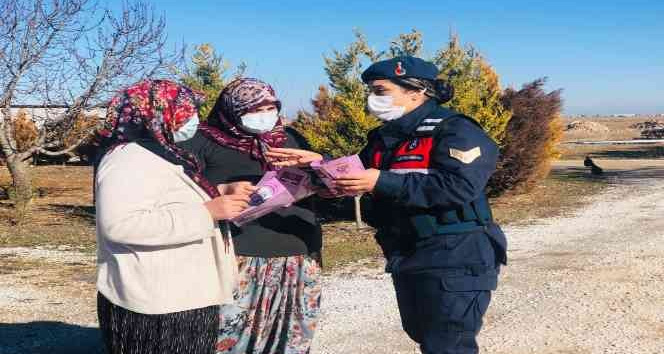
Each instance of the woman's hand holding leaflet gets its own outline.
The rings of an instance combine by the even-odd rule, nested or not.
[[[227,184],[218,186],[221,196],[215,198],[205,203],[205,205],[214,220],[229,220],[237,216],[249,206],[250,196],[257,188],[248,182],[234,182],[236,183]]]

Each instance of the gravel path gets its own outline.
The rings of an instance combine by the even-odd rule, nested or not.
[[[504,269],[499,287],[496,291],[480,337],[482,352],[496,354],[545,353],[615,353],[625,354],[664,353],[664,217],[664,179],[631,179],[629,184],[611,187],[608,192],[594,198],[591,206],[571,217],[545,219],[532,226],[505,228],[510,244],[510,265]],[[334,275],[326,278],[322,323],[313,353],[419,353],[415,345],[401,332],[396,303],[389,277],[376,272],[368,275]]]
[[[0,248],[0,258],[20,259],[28,269],[17,273],[4,274],[0,268],[0,354],[25,354],[29,353],[70,354],[90,354],[101,353],[99,346],[100,339],[97,328],[94,282],[89,275],[66,274],[66,268],[86,266],[89,270],[95,263],[94,255],[78,252],[67,246],[61,246],[57,248],[26,248],[22,247]]]
[[[612,186],[606,193],[594,197],[590,206],[571,217],[544,219],[533,225],[508,228],[510,265],[504,269],[499,289],[495,293],[480,339],[483,353],[503,354],[538,353],[664,353],[664,217],[664,180],[659,173],[641,179],[630,177],[629,183]],[[99,339],[95,319],[94,288],[90,279],[81,278],[65,284],[43,281],[50,275],[41,268],[27,271],[0,275],[0,354],[31,353],[97,353]],[[379,269],[357,265],[324,278],[323,316],[312,353],[377,353],[418,353],[417,348],[401,330],[393,289],[389,277]],[[19,257],[55,265],[79,262],[91,262],[90,256],[66,250],[24,249],[0,249],[0,257]]]

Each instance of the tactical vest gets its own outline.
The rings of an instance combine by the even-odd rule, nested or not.
[[[372,167],[381,170],[387,170],[394,173],[417,173],[428,174],[433,171],[431,166],[434,143],[434,135],[446,129],[445,119],[460,115],[451,111],[449,115],[438,118],[425,118],[416,129],[414,135],[407,140],[400,143],[394,152],[390,153],[385,148],[379,139],[373,147]],[[476,231],[480,231],[494,222],[487,197],[483,194],[480,198],[465,205],[456,210],[450,210],[438,213],[421,213],[407,216],[411,219],[409,224],[413,226],[417,233],[417,238],[425,238],[434,235],[456,234]],[[474,120],[470,119],[473,123],[477,124]]]

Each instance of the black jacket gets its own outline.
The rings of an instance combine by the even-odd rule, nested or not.
[[[322,241],[322,233],[321,228],[312,209],[309,201],[304,200],[289,207],[272,213],[246,224],[239,228],[233,226],[232,231],[235,250],[238,255],[265,257],[280,257],[304,254],[311,254],[320,252]],[[258,182],[264,173],[259,162],[249,155],[227,147],[221,146],[206,137],[202,133],[198,132],[193,138],[178,145],[193,152],[201,161],[204,165],[204,176],[213,184],[219,184],[240,181]],[[292,129],[286,128],[288,139],[285,147],[309,149],[303,138]]]

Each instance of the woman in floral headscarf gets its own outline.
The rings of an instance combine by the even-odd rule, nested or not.
[[[202,176],[199,162],[193,155],[177,147],[175,143],[193,136],[199,123],[197,114],[201,96],[187,88],[165,80],[146,80],[127,88],[112,99],[109,105],[105,129],[100,131],[97,139],[102,154],[95,167],[98,258],[97,286],[98,290],[98,317],[103,338],[109,353],[213,353],[218,326],[218,305],[231,302],[237,271],[232,244],[219,230],[218,221],[234,217],[247,207],[249,191],[230,188],[238,193],[221,195],[216,187]]]
[[[306,203],[298,203],[233,229],[233,241],[238,258],[239,284],[234,293],[235,303],[221,306],[221,324],[217,348],[217,353],[308,354],[316,326],[320,299],[319,271],[320,267],[321,229],[314,214]],[[271,86],[256,79],[242,78],[231,82],[221,93],[206,123],[202,123],[196,136],[182,145],[195,153],[205,165],[204,176],[215,184],[246,180],[256,183],[266,171],[274,169],[264,155],[268,149],[276,147],[307,148],[303,138],[290,128],[284,127],[279,112],[281,104]]]

